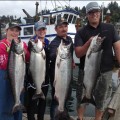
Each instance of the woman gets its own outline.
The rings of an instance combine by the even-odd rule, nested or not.
[[[48,49],[49,44],[49,40],[45,38],[46,33],[47,31],[46,24],[44,22],[40,21],[36,22],[34,26],[35,30],[35,35],[30,39],[36,42],[36,40],[40,40],[39,39],[42,41],[46,56],[46,70],[45,81],[42,85],[42,90],[45,96],[45,100],[41,98],[37,99],[38,100],[33,100],[32,98],[36,89],[34,85],[33,80],[30,78],[32,78],[30,74],[29,73],[27,77],[27,81],[28,79],[26,87],[27,89],[26,88],[27,100],[27,106],[26,104],[27,114],[28,120],[35,120],[35,114],[37,111],[37,120],[44,120],[44,116],[46,107],[46,97],[48,92],[49,82],[49,47]],[[37,110],[34,109],[36,108]]]
[[[13,96],[9,80],[7,78],[7,73],[6,75],[7,69],[8,57],[11,44],[11,43],[14,38],[15,42],[18,42],[19,41],[18,37],[20,33],[21,27],[16,23],[8,23],[6,26],[6,38],[4,38],[4,39],[0,41],[0,120],[22,120],[22,112],[15,112],[13,115],[11,112],[13,106],[14,100],[13,101]],[[30,60],[29,59],[29,51],[27,50],[27,46],[24,42],[24,48],[26,61]]]

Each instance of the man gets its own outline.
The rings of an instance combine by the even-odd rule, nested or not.
[[[21,28],[18,24],[14,22],[11,22],[6,25],[6,38],[4,38],[4,39],[0,41],[0,82],[1,80],[0,89],[0,120],[22,120],[22,112],[18,111],[13,114],[12,113],[12,108],[14,104],[12,89],[10,85],[10,81],[8,80],[7,79],[7,70],[8,60],[9,52],[12,40],[14,39],[14,40],[17,44],[19,41],[18,37],[20,33],[21,29]],[[24,49],[26,61],[27,63],[29,60],[29,52],[27,48],[27,46],[24,42]],[[21,96],[22,98],[23,100],[23,96]]]
[[[27,88],[27,114],[28,120],[35,120],[35,116],[34,115],[36,111],[35,110],[36,107],[37,111],[37,120],[44,120],[44,116],[46,105],[46,99],[45,97],[45,100],[41,98],[40,98],[37,100],[33,100],[32,98],[34,94],[36,89],[34,85],[32,78],[31,80],[31,76],[28,72],[27,84],[26,88]],[[46,24],[43,22],[40,21],[36,22],[34,27],[35,29],[35,36],[32,37],[31,40],[35,41],[39,39],[43,42],[44,49],[46,54],[46,71],[45,82],[42,86],[42,90],[45,96],[46,98],[47,95],[48,90],[49,84],[48,86],[49,82],[48,72],[49,70],[49,60],[48,53],[49,55],[48,48],[49,43],[48,39],[45,38],[46,32],[47,31]]]
[[[79,120],[83,120],[83,116],[85,109],[85,105],[87,104],[81,104],[85,102],[82,98],[84,89],[83,80],[84,74],[83,69],[84,71],[85,56],[91,41],[93,37],[99,34],[99,38],[106,37],[103,42],[102,45],[103,52],[102,56],[101,61],[100,73],[97,79],[97,83],[95,87],[94,88],[94,92],[92,93],[94,97],[94,101],[93,99],[92,102],[95,106],[96,108],[95,116],[95,120],[101,120],[103,115],[103,113],[107,105],[107,101],[110,98],[111,94],[110,92],[112,84],[111,85],[112,80],[112,76],[113,58],[113,54],[112,47],[114,48],[115,54],[120,65],[120,39],[113,25],[105,23],[101,23],[101,11],[99,6],[97,2],[91,2],[87,4],[86,9],[86,15],[88,20],[88,24],[82,28],[76,33],[75,40],[75,52],[77,57],[80,58],[80,66],[79,75],[76,94],[77,100],[77,108],[78,118]]]
[[[57,53],[57,49],[59,46],[61,42],[62,39],[64,41],[62,42],[66,45],[70,44],[71,43],[72,43],[71,52],[72,54],[73,50],[73,45],[71,37],[67,36],[68,26],[68,22],[63,18],[62,18],[58,20],[56,26],[55,24],[55,29],[57,33],[57,35],[50,44],[49,48],[50,64],[50,79],[52,90],[52,100],[51,104],[50,113],[51,120],[55,120],[55,109],[58,104],[55,98],[54,97],[55,89],[53,85],[54,80],[55,68],[55,64]]]

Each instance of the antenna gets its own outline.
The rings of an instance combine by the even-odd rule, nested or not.
[[[101,6],[102,10],[102,21],[103,23],[103,19],[104,7],[104,3],[103,1]]]

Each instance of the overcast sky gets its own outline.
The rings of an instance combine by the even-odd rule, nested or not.
[[[27,16],[23,13],[22,9],[24,9],[32,16],[36,15],[35,14],[35,7],[36,9],[35,5],[36,1],[0,1],[0,16],[5,15],[13,15],[15,16],[16,14],[17,18],[19,17],[23,17]],[[69,3],[72,8],[73,7],[77,6],[81,8],[84,6],[87,6],[85,5],[91,1],[83,0],[85,1],[77,0],[73,0],[75,1],[71,0],[70,3],[69,0],[65,0],[61,1],[62,0],[57,0],[56,1],[56,5],[58,6],[62,6],[67,5],[68,7]],[[54,0],[47,0],[49,2],[46,2],[46,0],[41,0],[42,1],[38,0],[40,1],[37,0],[38,3],[39,1],[39,5],[38,10],[40,13],[40,10],[45,9],[45,8],[50,9],[52,10],[54,7],[55,6],[55,2],[52,2],[56,0]],[[105,7],[106,6],[112,1],[107,1],[108,0],[104,1],[98,1],[98,2],[100,6],[101,6],[103,3]],[[119,5],[120,7],[120,1],[117,1],[117,2]]]

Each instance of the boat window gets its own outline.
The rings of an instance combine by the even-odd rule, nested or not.
[[[68,14],[64,14],[63,18],[66,20],[68,19]]]
[[[72,23],[75,24],[76,22],[76,18],[78,17],[74,16]]]
[[[24,30],[24,35],[33,35],[33,27],[25,27]]]
[[[61,18],[61,14],[60,14],[57,16],[57,20],[60,20]]]
[[[44,22],[47,24],[45,25],[49,25],[49,17],[44,17],[43,19],[43,23]]]
[[[50,16],[50,24],[54,24],[56,20],[56,16]]]
[[[74,15],[70,15],[68,21],[68,23],[71,23],[73,16]]]

